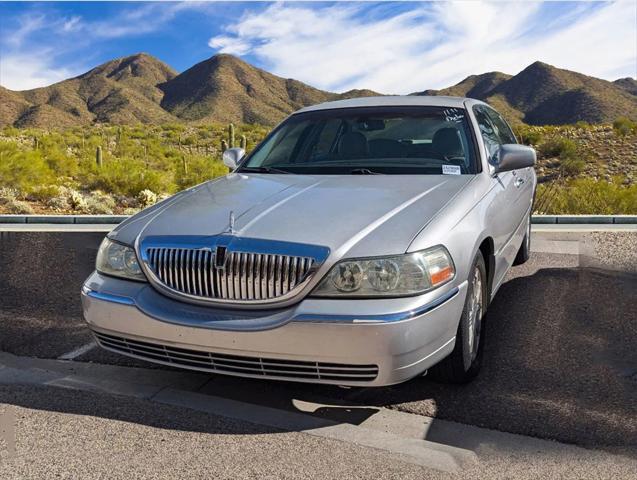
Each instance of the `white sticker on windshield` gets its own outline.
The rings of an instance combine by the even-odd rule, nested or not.
[[[461,173],[461,167],[457,165],[449,165],[443,164],[442,167],[442,173],[446,175],[460,175]]]

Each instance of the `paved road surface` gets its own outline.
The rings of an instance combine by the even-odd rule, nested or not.
[[[637,233],[585,233],[545,232],[534,236],[534,253],[529,263],[513,269],[489,310],[484,370],[474,383],[462,387],[437,384],[423,377],[398,386],[379,389],[347,389],[211,376],[201,393],[252,402],[259,391],[259,403],[290,411],[298,410],[298,401],[326,403],[319,415],[352,424],[364,423],[383,408],[560,441],[604,451],[590,453],[590,458],[614,471],[617,479],[637,456],[637,307]],[[150,458],[162,451],[154,443],[157,436],[176,457],[172,469],[191,458],[186,446],[197,441],[216,452],[210,445],[224,445],[230,452],[239,445],[255,459],[226,475],[265,476],[268,471],[279,479],[287,474],[363,478],[370,472],[408,478],[420,471],[398,461],[385,462],[364,447],[339,447],[331,441],[310,439],[301,434],[236,434],[224,419],[195,416],[210,428],[203,431],[196,420],[183,427],[174,409],[164,410],[138,400],[123,401],[119,407],[110,396],[84,393],[76,397],[92,407],[63,408],[66,390],[43,393],[40,388],[7,386],[0,390],[0,402],[17,405],[24,418],[23,432],[42,424],[102,425],[83,433],[91,449],[101,444],[101,432],[121,447],[132,451],[151,444]],[[103,233],[0,233],[0,350],[23,356],[56,358],[92,341],[80,318],[78,294],[81,281],[90,273],[95,252]],[[466,470],[468,476],[498,472],[498,476],[520,466],[523,460],[486,455],[477,470]],[[152,366],[92,349],[75,360],[100,364]],[[593,464],[571,456],[572,464],[565,458],[544,458],[541,462],[559,462],[561,472],[583,477]],[[56,441],[61,445],[74,440],[71,425],[37,444]],[[112,408],[137,412],[129,423],[113,422]],[[226,456],[198,461],[196,468],[218,465]],[[264,459],[265,452],[275,452],[284,447],[285,456]],[[117,459],[117,447],[111,445],[107,458]],[[303,458],[316,468],[302,470]],[[27,467],[15,464],[12,475]],[[449,446],[463,439],[445,438]],[[136,462],[140,472],[152,467]],[[339,408],[343,405],[357,405],[357,409]],[[299,450],[288,451],[291,443]]]

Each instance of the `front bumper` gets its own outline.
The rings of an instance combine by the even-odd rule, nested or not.
[[[231,310],[197,306],[170,299],[156,292],[150,285],[107,277],[94,273],[87,281],[82,291],[84,317],[102,347],[130,356],[159,363],[197,370],[249,377],[356,386],[378,386],[399,383],[418,375],[447,356],[453,350],[456,332],[466,295],[466,282],[456,286],[448,285],[445,291],[407,299],[357,300],[306,299],[294,306],[276,310]]]

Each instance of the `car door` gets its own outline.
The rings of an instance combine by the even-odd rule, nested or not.
[[[528,208],[528,204],[525,204],[522,188],[523,183],[519,181],[519,172],[510,171],[501,173],[491,178],[493,184],[488,208],[487,219],[494,240],[495,268],[493,282],[494,290],[500,284],[517,253],[521,240],[515,234]],[[505,123],[498,128],[497,122],[493,118],[495,112],[485,105],[474,105],[473,110],[490,163],[493,163],[500,145],[507,143],[517,143],[510,129]]]

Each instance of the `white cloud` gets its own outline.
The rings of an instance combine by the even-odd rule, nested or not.
[[[354,88],[369,88],[386,93],[403,93],[450,86],[470,74],[494,70],[516,73],[534,61],[541,60],[558,66],[609,79],[635,74],[637,66],[637,6],[634,0],[592,5],[574,5],[569,12],[562,8],[558,19],[550,18],[540,2],[491,3],[481,2],[445,2],[413,6],[410,10],[381,18],[368,18],[365,4],[343,4],[322,8],[306,5],[276,4],[261,12],[250,12],[226,29],[226,33],[212,38],[208,44],[217,51],[253,56],[267,68],[284,77],[293,77],[324,89],[342,91]]]
[[[80,29],[82,25],[81,22],[81,17],[79,16],[74,16],[72,17],[64,20],[62,26],[62,30],[65,32],[71,32]]]
[[[13,54],[11,55],[3,55],[0,62],[0,84],[5,87],[14,90],[24,90],[46,86],[76,75],[78,73],[62,66],[61,68],[52,66],[49,55],[32,55]]]
[[[251,46],[249,42],[242,41],[241,39],[235,37],[223,36],[218,36],[211,39],[207,45],[221,53],[225,53],[235,55],[243,55],[247,53],[251,50]]]

